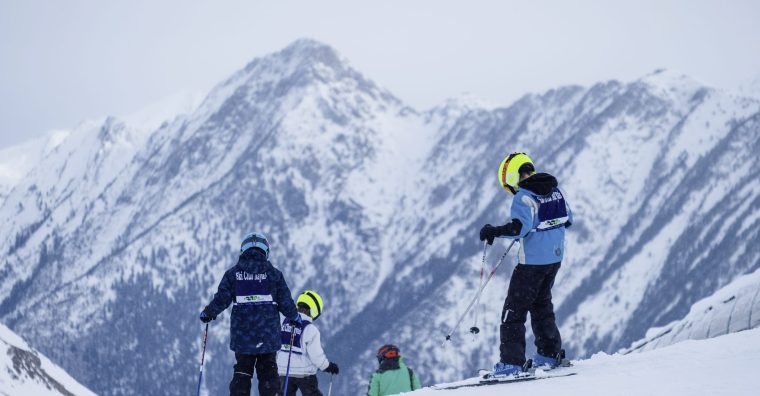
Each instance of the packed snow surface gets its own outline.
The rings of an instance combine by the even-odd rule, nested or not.
[[[692,396],[707,395],[756,395],[760,386],[760,378],[757,374],[757,363],[760,359],[760,328],[709,339],[697,341],[691,340],[656,350],[626,355],[597,353],[587,360],[575,361],[573,367],[559,370],[567,373],[576,371],[577,375],[526,382],[445,390],[424,389],[406,394],[413,395],[463,396],[468,395],[491,396],[511,394],[518,395],[551,395],[574,396],[603,395],[635,395],[664,396],[687,395]]]

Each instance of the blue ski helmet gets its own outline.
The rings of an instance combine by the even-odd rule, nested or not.
[[[266,236],[262,233],[258,232],[253,232],[255,233],[250,233],[244,237],[242,244],[241,242],[240,252],[241,254],[245,251],[251,248],[257,248],[262,250],[267,258],[269,253],[269,243]]]

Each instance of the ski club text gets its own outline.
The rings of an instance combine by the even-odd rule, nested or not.
[[[236,279],[240,281],[248,281],[252,280],[262,282],[262,281],[267,279],[267,275],[266,273],[256,274],[252,274],[242,271],[238,271],[240,272],[236,272]]]
[[[540,203],[546,203],[558,200],[563,199],[563,197],[561,193],[557,191],[554,191],[550,196],[542,197],[537,197]]]

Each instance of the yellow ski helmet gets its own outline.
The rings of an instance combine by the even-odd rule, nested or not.
[[[500,183],[505,190],[513,194],[517,194],[517,187],[520,180],[520,176],[519,171],[524,165],[529,164],[534,171],[533,161],[524,153],[520,152],[516,152],[509,155],[501,162],[498,175]]]
[[[309,307],[310,311],[310,316],[315,320],[321,315],[324,307],[322,298],[318,293],[312,290],[307,290],[300,294],[297,300],[297,305],[304,304]]]

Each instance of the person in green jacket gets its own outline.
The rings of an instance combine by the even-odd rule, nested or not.
[[[379,349],[376,356],[379,363],[379,368],[372,376],[369,387],[368,396],[388,396],[419,389],[421,388],[420,382],[418,376],[411,368],[406,366],[400,354],[399,348],[394,345],[386,344]]]

